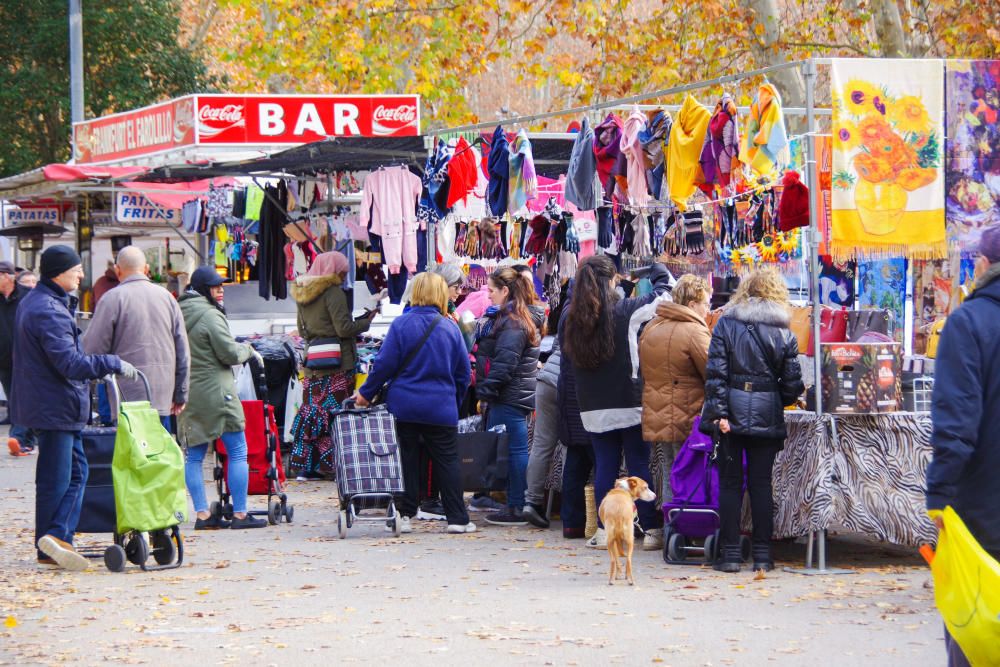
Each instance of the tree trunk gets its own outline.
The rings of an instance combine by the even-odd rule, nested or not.
[[[762,35],[751,37],[751,48],[759,66],[772,66],[787,62],[787,53],[775,47],[781,37],[779,8],[776,0],[742,0],[743,4],[754,13],[754,34],[756,34],[756,24],[763,27]],[[781,93],[783,104],[787,106],[803,106],[805,99],[805,86],[801,71],[797,68],[788,68],[768,75],[768,79],[774,83]]]
[[[875,0],[872,4],[873,18],[876,34],[881,47],[881,53],[883,57],[895,58],[906,57],[908,54],[901,16],[895,0]]]

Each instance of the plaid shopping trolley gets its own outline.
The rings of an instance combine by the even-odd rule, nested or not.
[[[334,446],[340,507],[338,519],[338,529],[341,539],[346,538],[348,529],[357,521],[385,522],[397,537],[401,529],[392,495],[404,492],[403,476],[394,420],[384,405],[363,409],[357,408],[352,401],[346,401],[342,409],[332,414],[331,435]],[[361,515],[362,510],[385,506],[385,515]]]

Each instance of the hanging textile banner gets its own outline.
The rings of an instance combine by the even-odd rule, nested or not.
[[[899,257],[942,259],[948,254],[944,220],[944,181],[942,165],[942,148],[944,132],[943,69],[941,60],[836,59],[832,61],[833,110],[833,176],[831,254],[838,259]]]
[[[964,61],[947,61],[946,70],[947,138],[946,143],[946,173],[947,193],[946,208],[949,239],[964,250],[973,248],[986,228],[1000,223],[1000,61]]]
[[[855,280],[857,267],[854,261],[842,262],[834,262],[829,255],[820,255],[821,270],[820,275],[820,304],[829,306],[853,308],[855,300]]]
[[[970,258],[959,259],[957,252],[948,260],[922,261],[914,262],[913,292],[914,306],[914,321],[913,328],[914,336],[913,353],[924,354],[926,350],[931,327],[935,322],[946,317],[959,306],[962,299],[962,292],[959,288],[972,280],[974,261]]]
[[[906,259],[902,258],[858,262],[857,266],[859,279],[858,304],[862,309],[871,308],[889,310],[894,315],[895,339],[902,343],[904,332],[904,308],[906,297]]]

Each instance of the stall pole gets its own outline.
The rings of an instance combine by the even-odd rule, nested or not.
[[[70,84],[71,110],[71,121],[75,123],[84,121],[84,86],[83,63],[83,24],[81,4],[81,0],[70,0],[69,8]],[[75,134],[71,129],[72,154],[74,161],[76,156],[76,147]]]
[[[819,194],[819,182],[815,146],[816,125],[815,110],[815,90],[817,75],[816,63],[812,58],[801,63],[806,86],[806,116],[807,122],[806,163],[807,179],[810,193],[809,202],[810,221],[809,232],[809,264],[812,317],[815,410],[817,419],[822,419],[822,362],[820,352],[821,315],[819,250],[821,238],[818,223],[818,208],[815,197]],[[826,537],[824,529],[810,533],[808,537],[805,569],[785,568],[790,572],[807,575],[854,574],[851,570],[826,568]],[[813,568],[813,548],[815,544],[819,568]]]

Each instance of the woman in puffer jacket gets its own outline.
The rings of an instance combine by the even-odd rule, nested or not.
[[[773,570],[770,546],[773,528],[772,470],[777,453],[783,448],[786,433],[783,406],[794,403],[804,390],[795,336],[789,331],[790,317],[787,286],[779,273],[769,269],[756,271],[741,283],[714,330],[710,346],[701,430],[711,432],[715,426],[724,434],[720,470],[721,559],[713,567],[722,572],[738,572],[740,568],[739,523],[742,510],[744,452],[747,464],[747,485],[749,490],[753,525],[752,551],[755,570]]]
[[[487,281],[492,304],[480,322],[474,354],[476,359],[476,387],[478,400],[486,403],[486,419],[489,428],[502,424],[506,427],[509,443],[509,471],[506,509],[485,516],[487,523],[498,525],[526,525],[522,510],[525,502],[526,474],[528,459],[527,416],[533,409],[540,341],[539,330],[541,324],[528,308],[534,302],[526,280],[512,267],[497,268]]]

